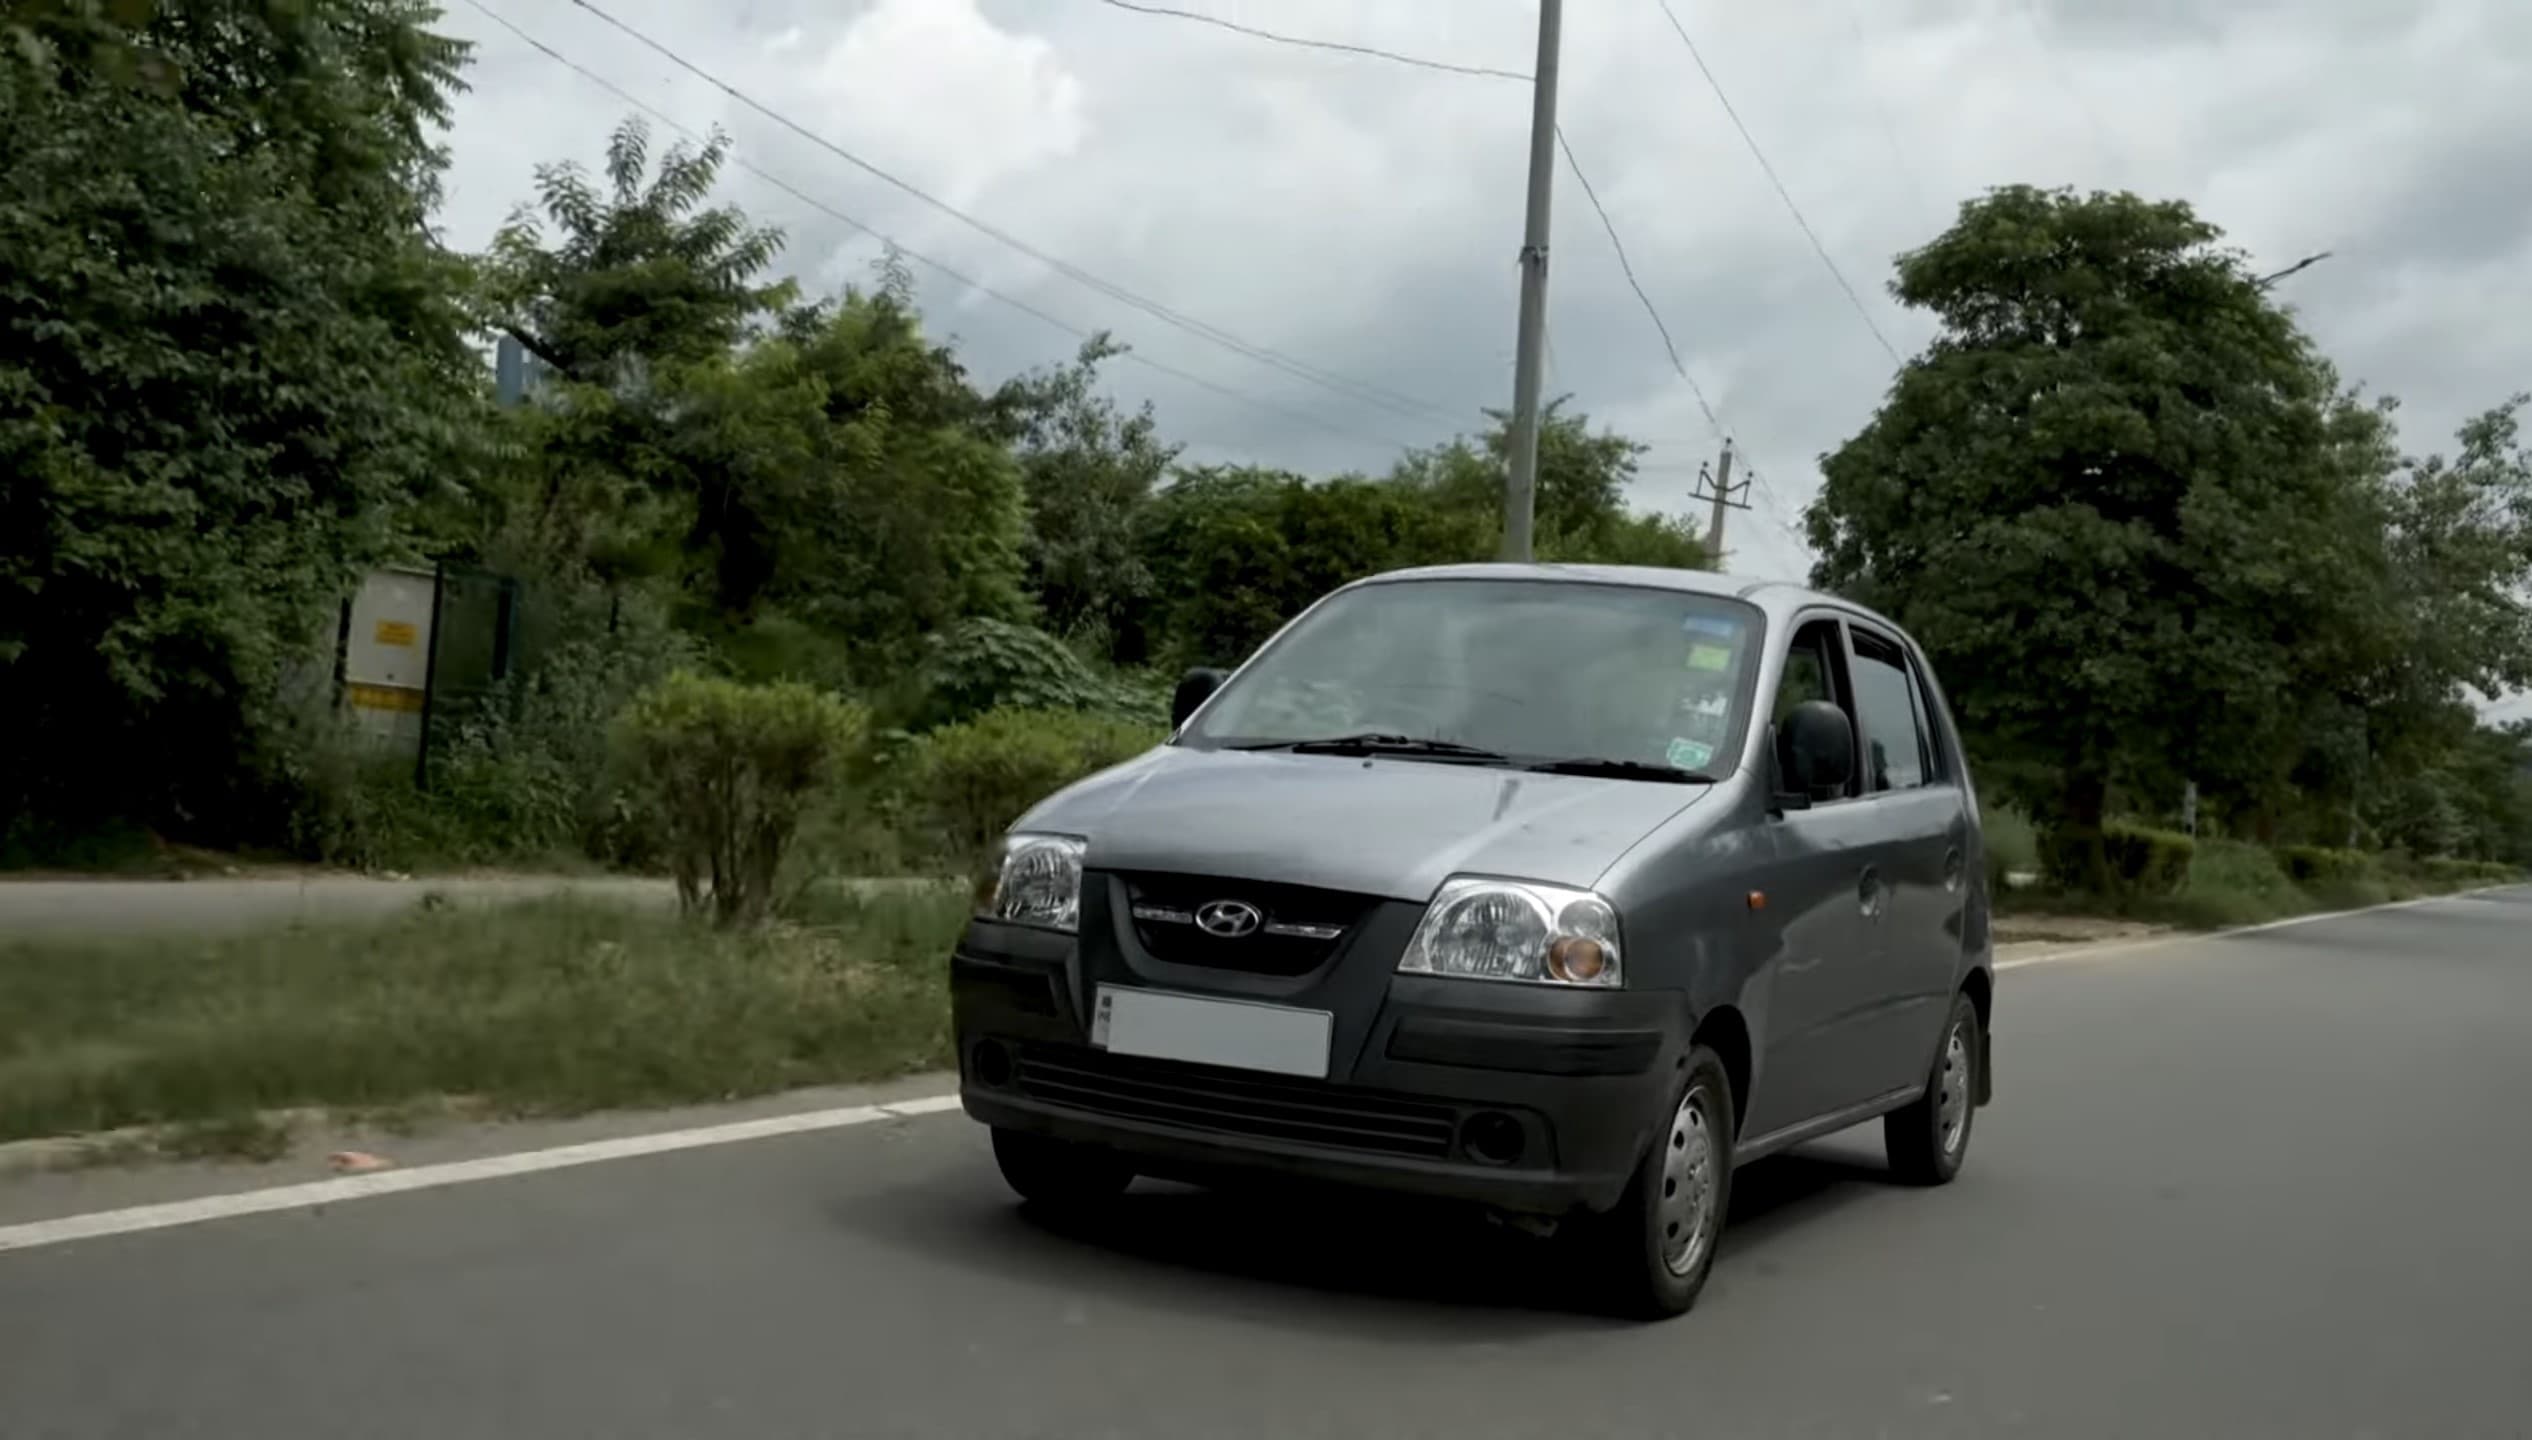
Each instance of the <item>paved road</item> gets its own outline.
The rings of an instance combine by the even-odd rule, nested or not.
[[[1998,1105],[1982,1114],[1968,1173],[1944,1192],[1890,1187],[1869,1144],[1840,1140],[1746,1172],[1721,1266],[1698,1312],[1669,1326],[1629,1327],[1575,1309],[1551,1249],[1414,1209],[1281,1208],[1191,1191],[1140,1188],[1093,1230],[1057,1233],[1019,1215],[1002,1194],[976,1131],[951,1115],[0,1255],[0,1436],[556,1436],[1593,1435],[2500,1436],[2532,1427],[2532,891],[2518,891],[2013,971],[2002,983]]]

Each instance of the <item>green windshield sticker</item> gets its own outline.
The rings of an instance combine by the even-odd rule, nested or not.
[[[1734,656],[1731,648],[1722,645],[1699,643],[1690,645],[1687,655],[1687,664],[1689,669],[1712,672],[1720,672],[1730,669]]]
[[[1666,755],[1667,763],[1676,768],[1686,770],[1702,770],[1713,756],[1713,748],[1709,745],[1681,737],[1674,737],[1669,744]]]

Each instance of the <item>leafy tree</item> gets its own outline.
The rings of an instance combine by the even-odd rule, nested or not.
[[[1824,462],[1825,489],[1808,516],[1820,581],[1889,611],[1932,649],[1974,744],[2013,767],[2058,778],[2048,802],[2060,822],[2096,829],[2114,776],[2172,789],[2183,775],[2254,787],[2298,756],[2302,699],[2317,677],[2351,674],[2380,652],[2386,427],[2380,410],[2357,404],[2211,226],[2178,203],[2007,186],[1965,206],[1949,231],[1899,260],[1893,293],[1939,318],[1943,333],[1902,371],[1874,420]]]
[[[1014,383],[1001,399],[1018,413],[1023,427],[1017,451],[1029,504],[1029,584],[1050,627],[1058,634],[1091,636],[1120,660],[1140,660],[1146,642],[1136,621],[1153,579],[1134,543],[1136,519],[1176,458],[1177,448],[1161,441],[1150,405],[1126,415],[1095,389],[1099,365],[1124,350],[1103,334],[1085,342],[1073,364]]]
[[[801,338],[769,337],[729,360],[688,372],[674,445],[676,472],[695,478],[693,521],[684,542],[699,571],[691,589],[726,621],[743,623],[768,604],[852,645],[864,673],[892,671],[913,660],[918,639],[967,615],[1016,619],[1026,610],[1021,590],[1025,512],[1018,466],[989,429],[993,413],[946,348],[928,345],[912,313],[893,295],[850,292]]]
[[[527,460],[511,490],[507,525],[525,552],[606,578],[671,575],[689,598],[688,618],[753,674],[810,674],[831,683],[912,663],[918,637],[966,615],[1018,618],[1024,520],[1018,473],[1006,447],[1009,406],[977,393],[951,351],[924,339],[901,259],[884,260],[877,290],[801,306],[788,282],[763,282],[781,238],[710,198],[728,147],[723,136],[652,159],[644,128],[629,120],[610,139],[605,190],[568,163],[539,170],[539,214],[525,211],[498,238],[487,268],[496,312],[566,374],[521,427]]]
[[[1702,546],[1693,551],[1662,542],[1689,532],[1675,521],[1645,526],[1626,509],[1625,494],[1636,475],[1636,462],[1645,446],[1607,431],[1592,432],[1588,415],[1566,412],[1562,398],[1543,408],[1538,451],[1534,549],[1542,558],[1674,565],[1692,569],[1704,563]],[[1474,441],[1463,439],[1406,456],[1391,472],[1393,482],[1426,495],[1437,505],[1464,515],[1485,532],[1479,554],[1500,534],[1503,496],[1510,451],[1510,416],[1488,411],[1494,424]]]
[[[246,822],[284,670],[314,652],[334,602],[360,568],[397,548],[410,521],[462,472],[485,395],[456,300],[463,269],[431,245],[424,227],[443,160],[431,132],[444,121],[466,47],[427,29],[433,11],[414,0],[305,0],[291,5],[168,6],[132,25],[113,7],[55,4],[12,15],[15,42],[0,49],[0,460],[0,689],[12,698],[0,711],[0,814],[47,813],[69,824],[104,813],[231,831]],[[104,52],[138,58],[127,66],[78,63]]]
[[[1352,476],[1316,483],[1293,473],[1248,467],[1203,467],[1188,471],[1148,509],[1139,546],[1155,578],[1154,628],[1166,636],[1169,658],[1187,663],[1232,663],[1244,657],[1298,611],[1335,587],[1388,568],[1482,558],[1488,545],[1485,516],[1446,508],[1415,488]]]
[[[632,384],[650,367],[709,362],[734,348],[764,316],[789,302],[794,291],[788,282],[758,283],[783,245],[780,231],[754,226],[733,206],[706,206],[728,153],[729,138],[715,130],[701,146],[673,145],[653,167],[648,126],[637,116],[620,123],[608,142],[604,189],[574,162],[538,166],[536,208],[522,207],[496,236],[487,267],[487,287],[498,323],[567,377],[587,383]]]

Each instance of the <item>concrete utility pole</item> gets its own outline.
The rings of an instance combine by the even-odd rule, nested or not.
[[[1725,438],[1713,484],[1710,526],[1707,542],[1710,565],[1719,572],[1724,568],[1724,542],[1726,517],[1731,505],[1731,475],[1734,456],[1730,439]]]
[[[1539,0],[1539,40],[1535,67],[1526,215],[1522,250],[1514,396],[1502,557],[1513,562],[1531,561],[1535,498],[1552,187],[1556,146],[1556,106],[1561,0]]]

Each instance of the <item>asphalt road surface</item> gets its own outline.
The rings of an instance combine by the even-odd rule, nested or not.
[[[2012,970],[1999,986],[1998,1103],[1981,1114],[1963,1178],[1936,1192],[1888,1185],[1870,1136],[1851,1136],[1744,1171],[1720,1267],[1697,1312],[1672,1324],[1631,1327],[1582,1310],[1552,1247],[1424,1209],[1258,1200],[1141,1186],[1090,1229],[1047,1229],[1005,1198],[976,1127],[952,1114],[0,1254],[0,1436],[436,1437],[1593,1435],[2502,1436],[2532,1424],[2532,889]]]

